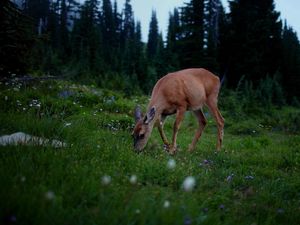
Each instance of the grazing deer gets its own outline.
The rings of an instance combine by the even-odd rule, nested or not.
[[[197,119],[199,125],[192,142],[189,146],[189,151],[193,150],[203,131],[207,122],[202,110],[202,108],[205,104],[209,109],[217,124],[218,129],[217,150],[221,149],[223,134],[224,120],[217,107],[218,95],[221,84],[219,78],[207,70],[200,68],[198,69],[187,69],[168,74],[160,79],[156,84],[153,89],[150,102],[149,102],[146,115],[143,118],[140,108],[136,106],[135,113],[135,120],[136,124],[132,134],[134,141],[134,147],[136,151],[141,151],[145,146],[151,134],[154,125],[158,126],[158,129],[161,137],[170,154],[174,154],[176,151],[176,142],[178,130],[183,119],[186,111],[193,111]],[[176,114],[176,118],[173,129],[172,144],[169,143],[163,130],[164,121],[167,116],[172,114]]]

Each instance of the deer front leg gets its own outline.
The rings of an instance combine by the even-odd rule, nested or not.
[[[180,125],[183,119],[185,111],[186,111],[185,108],[178,108],[176,114],[176,118],[173,129],[172,143],[170,147],[169,152],[171,154],[175,154],[177,149],[176,142],[177,138],[177,134],[180,127]]]
[[[158,130],[165,146],[168,148],[170,147],[170,145],[164,132],[163,128],[165,117],[166,116],[161,116],[161,117],[158,122]]]

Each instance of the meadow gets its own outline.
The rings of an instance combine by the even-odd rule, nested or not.
[[[92,85],[81,85],[66,81],[39,81],[23,82],[16,79],[0,83],[0,135],[10,134],[21,131],[27,134],[63,141],[67,146],[57,148],[47,145],[14,145],[0,146],[0,224],[136,224],[245,224],[249,225],[270,224],[300,224],[300,109],[296,107],[265,107],[252,105],[233,92],[221,89],[220,108],[225,119],[224,146],[220,153],[215,151],[216,139],[216,127],[214,121],[206,110],[208,124],[193,153],[187,152],[187,148],[192,139],[197,126],[195,118],[191,113],[187,113],[178,135],[179,152],[173,157],[165,152],[157,130],[155,129],[145,150],[141,154],[134,153],[131,134],[134,123],[133,114],[134,107],[138,104],[145,109],[149,96],[126,96],[120,92],[96,88]],[[171,136],[174,117],[169,117],[165,126],[167,137]],[[184,189],[183,182],[188,177],[192,177],[195,182],[190,189]]]

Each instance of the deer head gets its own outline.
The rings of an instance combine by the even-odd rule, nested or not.
[[[138,105],[135,109],[134,115],[135,119],[135,126],[132,135],[134,142],[134,148],[135,150],[140,152],[145,146],[151,134],[153,128],[154,122],[155,113],[156,113],[155,107],[150,108],[150,109],[144,117],[143,116],[141,110],[139,106]]]

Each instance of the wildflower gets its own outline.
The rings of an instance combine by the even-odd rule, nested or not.
[[[129,180],[132,185],[133,183],[133,185],[137,183],[137,176],[136,175],[132,175]]]
[[[167,200],[166,200],[163,205],[164,208],[169,208],[170,206],[170,202]]]
[[[231,182],[234,176],[234,174],[230,174],[232,175],[229,175],[226,179],[227,182]]]
[[[190,217],[185,217],[184,221],[184,225],[188,225],[192,224],[192,221]]]
[[[208,211],[208,208],[204,208],[201,210],[205,213],[209,212]]]
[[[52,200],[56,197],[55,196],[54,192],[49,190],[50,191],[46,192],[45,196],[47,200]]]
[[[169,159],[167,163],[167,168],[171,170],[175,168],[176,166],[176,161],[173,159]]]
[[[253,180],[255,178],[253,176],[249,175],[245,176],[245,179],[248,180]]]
[[[67,127],[71,125],[73,123],[65,123],[65,127]]]
[[[220,206],[219,204],[219,209],[221,209],[221,210],[225,209],[225,205],[221,204]]]
[[[105,185],[109,185],[111,181],[111,177],[108,175],[104,175],[101,180],[102,184]]]
[[[205,159],[200,163],[199,164],[200,167],[205,166],[209,166],[213,164],[213,161]]]
[[[284,213],[284,209],[280,208],[278,208],[277,211],[278,214],[283,214]]]
[[[195,178],[193,176],[190,176],[186,177],[183,183],[183,189],[188,192],[192,191],[194,189],[196,182]]]

